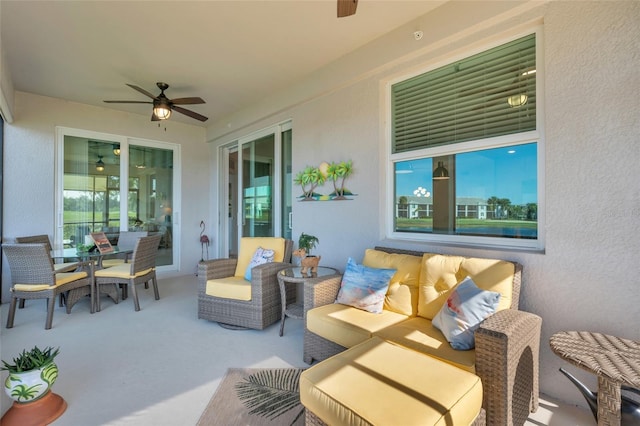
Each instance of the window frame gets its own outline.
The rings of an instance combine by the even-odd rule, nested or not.
[[[385,133],[384,164],[385,169],[384,226],[384,237],[391,240],[418,242],[440,245],[502,250],[530,251],[538,253],[544,252],[545,242],[545,200],[544,193],[545,181],[544,172],[545,168],[544,116],[544,60],[542,56],[543,39],[541,26],[534,26],[520,31],[504,34],[490,42],[483,42],[474,49],[426,63],[409,73],[398,74],[384,82]],[[504,44],[530,34],[535,34],[536,46],[536,130],[425,148],[393,154],[392,86],[398,83]],[[517,239],[504,237],[425,233],[395,232],[395,162],[459,154],[474,151],[512,146],[527,143],[537,143],[537,194],[538,198],[537,239]]]

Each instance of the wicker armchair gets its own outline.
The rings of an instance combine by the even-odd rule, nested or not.
[[[277,253],[274,262],[263,264],[252,268],[251,282],[244,280],[243,271],[249,263],[246,257],[250,259],[255,249],[256,241],[264,242],[265,238],[252,239],[246,237],[241,239],[239,259],[215,259],[200,262],[198,269],[198,318],[217,322],[226,327],[233,328],[242,328],[263,329],[281,319],[281,305],[279,289],[276,274],[282,269],[291,267],[291,260],[293,241],[277,238],[272,239],[283,242],[282,261],[278,261]],[[207,294],[207,281],[220,279],[234,281],[241,286],[250,286],[250,300],[245,300],[229,297],[218,297]]]
[[[85,270],[73,272],[56,272],[46,244],[4,244],[2,248],[7,258],[11,274],[11,300],[6,327],[13,328],[17,302],[20,302],[20,308],[24,308],[25,300],[38,299],[47,299],[47,315],[44,329],[50,329],[52,324],[56,295],[66,294],[66,310],[68,315],[76,302],[87,295],[91,295],[91,313],[93,313],[94,300],[93,283],[93,262],[82,262],[77,264]]]
[[[118,286],[127,286],[123,288],[123,299],[126,299],[127,289],[130,289],[133,296],[135,311],[139,311],[140,307],[137,293],[135,285],[142,283],[147,284],[150,280],[153,286],[155,301],[160,299],[158,288],[155,269],[157,256],[161,235],[156,235],[139,238],[132,254],[130,263],[122,263],[121,265],[99,270],[95,272],[95,279],[97,311],[101,311],[100,297],[100,293],[104,292],[112,298],[116,304],[119,300],[118,291]]]
[[[513,284],[513,294],[511,308],[497,312],[485,320],[475,334],[475,372],[481,379],[483,386],[483,411],[474,424],[485,424],[485,416],[487,425],[523,425],[530,413],[538,409],[539,346],[540,342],[541,318],[536,315],[518,310],[522,270],[522,265],[515,263],[516,268]],[[305,286],[304,293],[305,318],[309,309],[335,302],[341,283],[341,277],[335,277]],[[312,332],[305,328],[304,341],[304,361],[309,364],[314,361],[321,361],[347,349]],[[376,250],[422,256],[422,252],[395,249],[375,246]]]

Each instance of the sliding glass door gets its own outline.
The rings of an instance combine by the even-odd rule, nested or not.
[[[156,265],[174,269],[178,267],[176,260],[179,247],[174,245],[176,229],[175,217],[176,209],[176,158],[180,152],[177,145],[67,129],[62,129],[58,135],[58,159],[56,175],[57,194],[56,198],[57,226],[54,237],[56,246],[72,247],[90,242],[90,232],[104,232],[112,244],[116,245],[121,231],[146,231],[150,234],[162,234]]]
[[[220,221],[220,235],[228,235],[228,240],[220,241],[222,254],[232,256],[237,254],[238,242],[241,237],[281,236],[291,239],[291,155],[292,145],[290,122],[263,130],[221,149],[221,168],[223,172],[220,196],[221,215],[229,220]]]
[[[275,136],[271,134],[246,143],[242,145],[242,236],[257,237],[274,236],[273,212],[274,208],[273,201],[274,164],[275,160],[274,145]]]

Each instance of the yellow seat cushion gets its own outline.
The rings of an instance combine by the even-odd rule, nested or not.
[[[372,249],[367,249],[362,264],[367,267],[389,269],[396,269],[396,272],[390,281],[384,303],[384,309],[410,316],[415,316],[417,312],[418,296],[418,286],[422,263],[422,257],[404,254],[388,253]]]
[[[55,285],[41,284],[23,284],[17,283],[12,287],[17,291],[40,291],[49,289],[57,287],[61,285],[66,284],[73,281],[85,278],[89,275],[85,272],[66,272],[64,273],[56,273],[55,276],[56,281]]]
[[[120,258],[114,258],[112,259],[106,259],[102,260],[101,265],[104,268],[110,268],[112,267],[121,265],[125,263],[125,260]]]
[[[240,251],[238,255],[238,259],[234,276],[240,276],[244,277],[247,268],[257,248],[270,249],[275,251],[273,262],[282,262],[284,258],[285,244],[285,239],[276,237],[242,237],[240,243]]]
[[[462,261],[461,270],[467,275],[471,277],[478,287],[483,290],[497,292],[501,295],[496,311],[510,308],[512,303],[513,291],[513,281],[515,273],[515,265],[511,262],[493,259],[471,258],[466,258]]]
[[[481,410],[483,391],[480,378],[473,374],[425,355],[394,345],[375,337],[317,364],[304,371],[300,378],[300,398],[303,405],[328,424],[371,425],[401,425],[405,426],[420,425],[470,425]]]
[[[427,319],[432,320],[442,307],[451,293],[452,289],[469,275],[480,289],[499,292],[501,295],[497,311],[511,307],[513,283],[515,272],[515,267],[513,263],[494,259],[466,258],[458,256],[426,254],[423,257],[419,283],[418,302],[418,315]]]
[[[231,277],[207,280],[205,293],[210,296],[245,301],[251,300],[251,283],[242,277],[235,276]]]
[[[368,339],[377,331],[406,320],[408,316],[385,310],[379,315],[345,305],[334,303],[311,309],[307,313],[307,322],[306,326],[308,330],[322,337],[347,348],[354,346]]]
[[[127,263],[105,269],[101,269],[95,272],[95,277],[105,278],[110,277],[114,277],[124,279],[129,279],[140,276],[145,275],[152,271],[155,268],[149,268],[145,270],[139,272],[134,275],[131,275],[131,264]]]
[[[467,350],[459,350],[453,349],[446,339],[442,332],[433,326],[430,320],[419,317],[415,317],[401,323],[386,328],[375,333],[374,335],[387,341],[434,357],[460,368],[475,374],[475,349]]]
[[[65,263],[58,263],[54,264],[54,270],[57,272],[71,272],[78,268],[79,264],[78,262],[67,262]]]

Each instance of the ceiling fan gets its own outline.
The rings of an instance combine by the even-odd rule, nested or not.
[[[355,14],[356,12],[358,0],[337,0],[337,18],[350,16]]]
[[[169,118],[172,110],[176,111],[195,119],[204,122],[209,118],[190,110],[183,108],[177,105],[202,104],[206,103],[201,97],[190,97],[171,99],[167,98],[163,92],[169,88],[168,84],[161,82],[156,82],[157,85],[161,92],[157,97],[147,91],[137,86],[130,84],[126,85],[154,100],[152,101],[139,101],[117,100],[105,100],[104,103],[130,103],[153,104],[153,110],[151,120],[156,121],[164,120]]]

